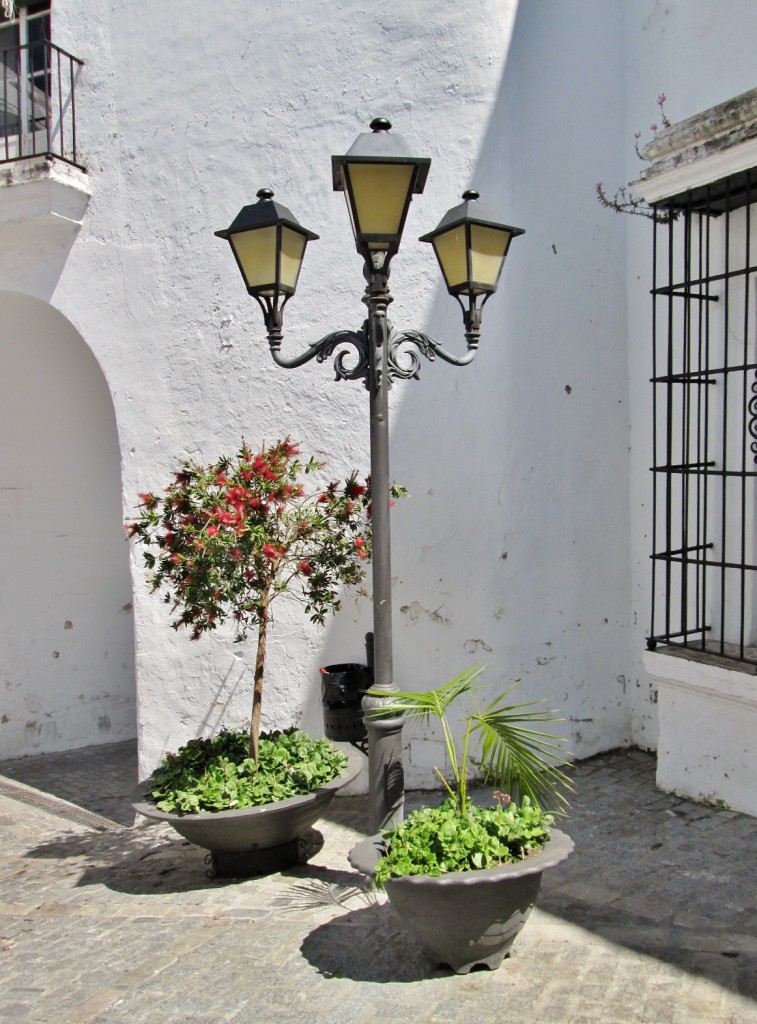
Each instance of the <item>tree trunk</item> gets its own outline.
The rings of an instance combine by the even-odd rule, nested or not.
[[[266,640],[269,615],[268,608],[269,598],[267,595],[261,603],[258,638],[254,678],[254,688],[250,729],[250,757],[255,761],[258,757],[264,672],[266,650]]]

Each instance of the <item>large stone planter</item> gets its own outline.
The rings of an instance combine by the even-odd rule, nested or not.
[[[459,974],[466,974],[479,963],[493,970],[499,967],[526,921],[536,901],[543,871],[567,858],[574,848],[572,840],[562,832],[551,828],[551,838],[542,850],[523,861],[489,869],[452,873],[438,877],[410,876],[386,881],[385,887],[390,903],[409,930],[414,934],[433,965],[446,964]],[[382,836],[374,836],[359,843],[349,854],[350,864],[364,875],[373,876],[383,852]]]
[[[354,751],[349,751],[346,771],[329,783],[310,793],[251,808],[181,815],[161,811],[145,798],[151,784],[149,779],[138,788],[138,799],[132,804],[136,811],[148,818],[168,823],[182,836],[192,843],[211,852],[208,859],[210,877],[246,877],[278,871],[307,859],[305,833],[325,811],[339,790],[357,776],[362,766],[362,756]]]

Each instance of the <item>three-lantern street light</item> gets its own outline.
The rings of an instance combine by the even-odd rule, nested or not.
[[[302,354],[287,358],[281,355],[284,307],[295,292],[307,243],[319,236],[303,227],[286,207],[275,201],[271,189],[259,189],[256,202],[243,208],[228,228],[215,233],[229,242],[248,291],[261,305],[272,357],[280,367],[296,368],[315,358],[321,363],[333,355],[336,379],[364,380],[370,399],[370,450],[372,495],[374,666],[373,696],[363,698],[368,740],[370,828],[372,832],[402,818],[404,786],[402,762],[402,714],[390,712],[396,687],[393,672],[391,592],[388,390],[393,380],[419,376],[419,353],[431,361],[437,356],[458,367],[470,363],[477,353],[483,306],[496,289],[512,238],[524,231],[501,222],[480,203],[477,191],[465,191],[460,204],[449,210],[435,229],[420,238],[433,245],[447,288],[461,305],[467,351],[457,357],[421,331],[397,332],[386,317],[392,298],[387,286],[391,259],[398,251],[412,195],[423,193],[431,159],[413,156],[404,138],[390,132],[390,121],[378,117],[370,123],[371,132],[360,135],[345,156],[332,156],[333,189],[345,193],[358,253],[363,257],[367,286],[363,299],[369,314],[360,331],[339,330],[310,345]],[[380,716],[368,713],[380,707]]]

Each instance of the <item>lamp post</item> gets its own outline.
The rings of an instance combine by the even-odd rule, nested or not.
[[[458,357],[420,331],[396,332],[386,316],[392,297],[387,287],[391,260],[398,250],[412,195],[423,193],[431,159],[413,156],[403,137],[390,133],[390,121],[377,117],[344,156],[332,156],[333,189],[345,193],[357,249],[364,261],[366,320],[359,331],[340,330],[325,336],[294,357],[282,356],[283,309],[295,291],[306,245],[319,236],[303,227],[287,208],[276,202],[270,189],[259,190],[256,203],[243,208],[228,228],[215,233],[229,242],[249,293],[262,308],[272,358],[279,367],[296,368],[315,358],[320,363],[333,356],[336,379],[363,380],[370,398],[370,447],[372,498],[374,652],[374,695],[363,699],[368,737],[370,830],[374,832],[402,818],[404,786],[402,759],[402,713],[391,714],[393,695],[399,690],[394,681],[392,643],[388,392],[393,380],[419,377],[420,355],[462,366],[470,363],[477,353],[483,305],[495,291],[510,242],[524,230],[503,224],[480,204],[477,191],[466,191],[461,204],[448,211],[436,229],[419,239],[432,243],[449,292],[461,303],[467,351]],[[381,707],[380,717],[369,713]]]

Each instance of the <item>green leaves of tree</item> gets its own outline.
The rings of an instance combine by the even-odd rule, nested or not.
[[[370,488],[352,473],[348,478],[306,491],[304,481],[325,466],[311,457],[303,465],[297,445],[287,438],[255,453],[244,443],[233,457],[225,456],[206,466],[184,460],[161,495],[141,493],[138,517],[127,524],[127,532],[141,544],[153,591],[160,591],[174,612],[173,628],[188,628],[193,640],[229,618],[234,622],[237,639],[244,639],[251,627],[267,616],[271,599],[286,593],[301,601],[313,623],[323,624],[327,614],[340,608],[340,586],[362,583],[371,551]]]

